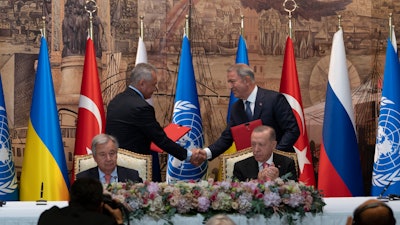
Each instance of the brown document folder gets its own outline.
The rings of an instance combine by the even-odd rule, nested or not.
[[[166,133],[168,138],[175,142],[177,141],[187,133],[190,131],[190,128],[185,126],[177,125],[179,124],[170,123],[169,125],[164,128],[164,132]],[[162,153],[163,151],[162,149],[158,147],[155,143],[152,142],[150,148],[151,150]]]
[[[238,151],[251,147],[251,134],[255,127],[262,125],[262,123],[261,119],[257,119],[259,120],[256,120],[245,123],[235,126],[231,127],[231,131],[236,147],[237,151]]]

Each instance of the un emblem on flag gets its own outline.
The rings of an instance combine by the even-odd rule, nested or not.
[[[13,162],[12,158],[12,153],[10,149],[10,144],[7,119],[5,115],[5,109],[1,106],[0,111],[4,111],[4,113],[0,113],[0,197],[7,194],[12,193],[17,189],[17,181]]]
[[[189,127],[191,128],[190,132],[181,138],[178,142],[181,146],[190,151],[195,148],[200,148],[203,146],[204,138],[202,128],[202,122],[198,112],[198,107],[188,101],[178,101],[175,105],[173,122],[180,125]],[[206,161],[199,166],[198,167],[194,166],[189,162],[181,161],[170,155],[168,156],[167,181],[168,183],[172,183],[178,181],[186,181],[191,180],[198,181],[204,177],[207,171],[208,165]]]
[[[381,99],[386,103],[381,105],[378,127],[376,143],[375,150],[373,174],[373,182],[372,180],[374,186],[383,187],[392,182],[400,181],[400,156],[399,152],[400,138],[400,113],[392,108],[388,107],[388,104],[393,105],[395,104],[391,101],[386,99]]]

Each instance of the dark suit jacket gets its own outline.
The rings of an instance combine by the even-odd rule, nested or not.
[[[137,92],[130,88],[128,88],[123,92],[118,94],[109,104],[107,109],[106,128],[106,133],[116,137],[121,148],[127,149],[142,154],[150,155],[150,144],[153,142],[166,152],[181,160],[185,160],[187,157],[187,151],[182,147],[171,140],[167,137],[163,129],[157,121],[156,118],[154,108],[143,99]]]
[[[138,171],[131,169],[119,166],[117,166],[118,182],[125,182],[129,180],[130,181],[135,182],[139,182],[139,183],[143,182],[142,178],[139,177]],[[100,179],[99,174],[98,167],[93,167],[93,168],[83,171],[77,174],[76,176],[77,180],[79,178],[87,177],[85,178],[91,178],[99,180]]]
[[[100,212],[90,211],[82,207],[78,206],[69,206],[62,208],[58,208],[57,206],[53,206],[53,207],[49,209],[44,211],[40,216],[38,221],[38,225],[55,225],[53,224],[62,225],[76,225],[80,224],[89,225],[117,225],[116,221],[113,217],[102,214]]]
[[[253,156],[235,163],[233,173],[233,179],[237,178],[240,181],[245,181],[255,179],[257,179],[259,171],[259,167],[258,163]],[[275,165],[279,170],[279,177],[291,172],[292,176],[289,177],[289,179],[297,181],[297,175],[296,170],[295,163],[292,159],[282,155],[274,154],[273,157],[273,161]]]
[[[281,93],[265,89],[258,87],[253,117],[252,120],[261,119],[263,125],[267,125],[273,127],[276,133],[277,144],[276,149],[290,152],[294,152],[293,146],[300,134],[296,119],[289,104],[286,99]],[[227,150],[232,144],[233,140],[230,127],[249,122],[244,109],[244,105],[242,100],[239,100],[233,104],[231,110],[231,114],[229,122],[226,128],[222,133],[219,139],[211,145],[209,147],[212,153],[212,160]]]

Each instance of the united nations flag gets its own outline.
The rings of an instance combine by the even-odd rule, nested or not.
[[[2,85],[1,76],[0,77],[0,200],[11,200],[13,201],[18,200],[18,191],[17,178],[14,165],[9,134],[8,124],[6,111]]]
[[[177,82],[173,116],[173,123],[191,128],[190,132],[180,139],[179,142],[182,146],[188,150],[195,148],[202,148],[204,143],[204,138],[199,104],[195,78],[189,41],[186,34],[183,39]],[[179,180],[193,180],[198,181],[205,176],[207,169],[207,161],[197,167],[188,162],[181,161],[170,155],[168,157],[167,180],[168,184]]]
[[[400,108],[400,91],[399,87],[400,81],[400,68],[398,56],[389,38],[387,42],[386,59],[384,71],[384,75],[382,96],[380,104],[380,110],[377,135],[376,141],[374,163],[373,169],[371,194],[374,196],[393,194],[400,194]]]

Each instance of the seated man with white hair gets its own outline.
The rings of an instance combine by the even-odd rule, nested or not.
[[[97,179],[104,184],[108,184],[114,182],[125,182],[129,181],[136,182],[143,182],[142,178],[139,175],[138,171],[131,169],[123,167],[117,165],[117,156],[119,146],[116,138],[110,135],[106,134],[99,134],[94,137],[92,141],[92,151],[93,157],[98,166],[81,172],[77,174],[77,178],[87,177]]]

